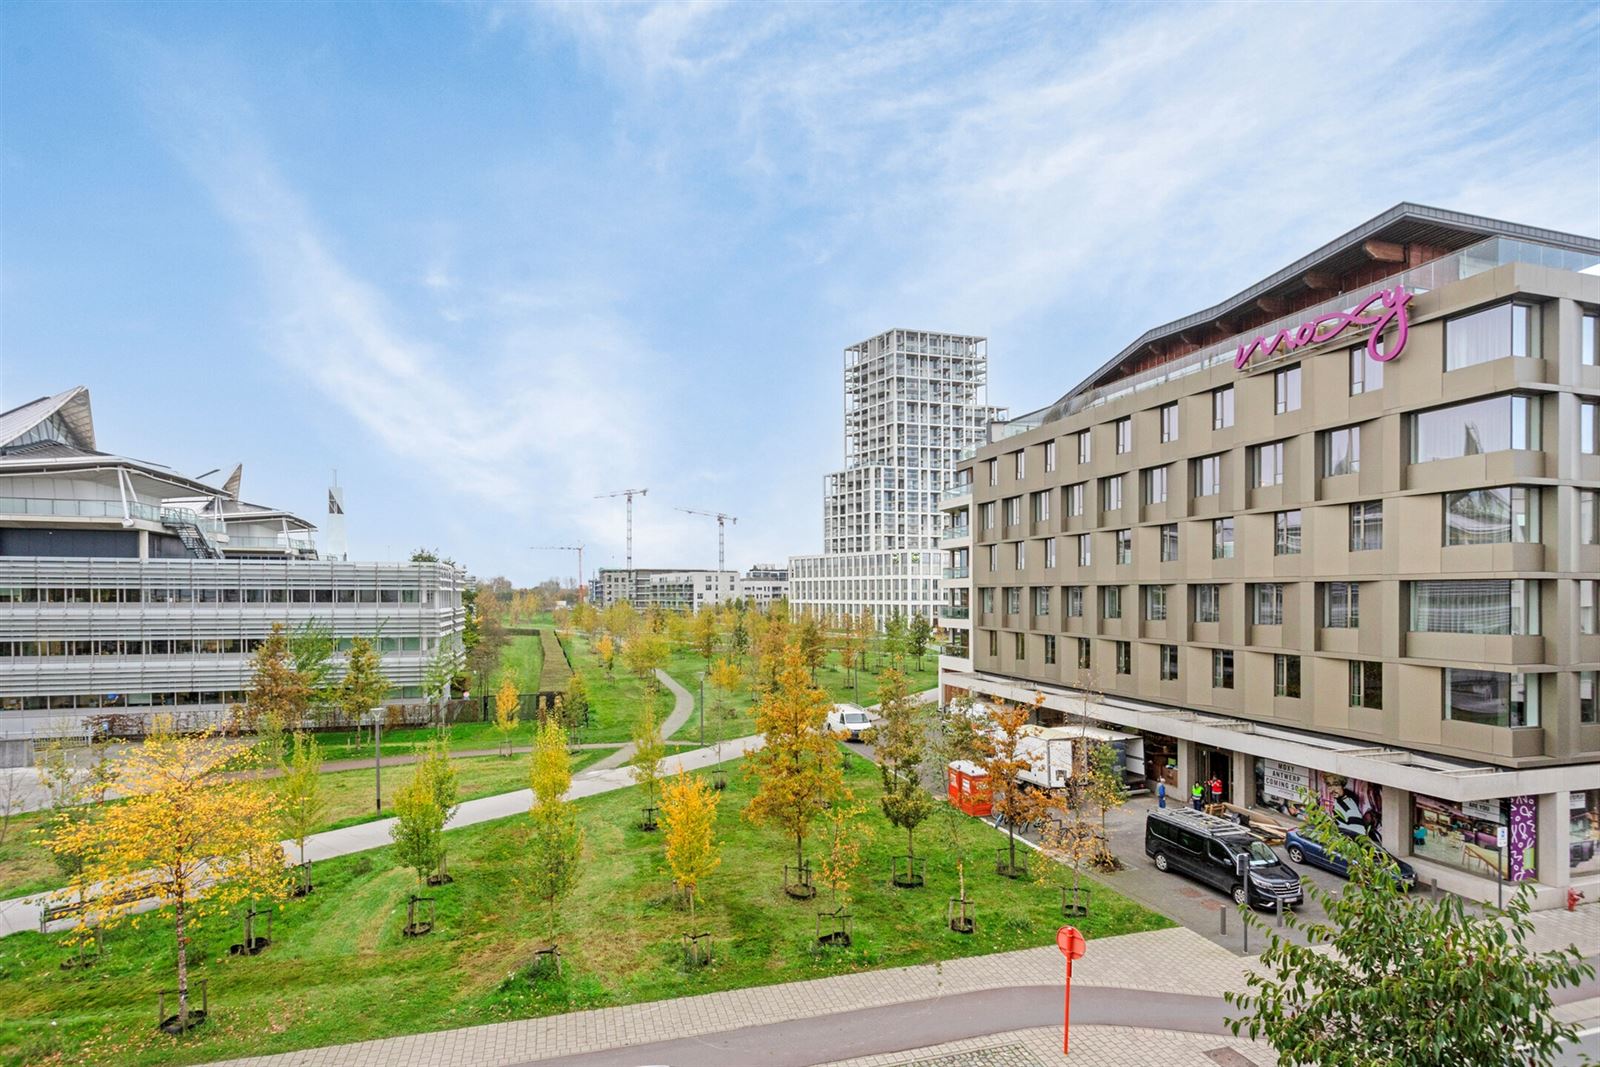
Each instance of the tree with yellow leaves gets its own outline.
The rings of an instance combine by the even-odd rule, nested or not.
[[[848,913],[849,893],[854,874],[860,863],[862,845],[871,838],[870,829],[860,823],[860,817],[866,810],[864,805],[850,803],[847,790],[842,801],[835,803],[824,816],[823,827],[825,850],[819,868],[821,883],[831,891],[835,907],[833,915],[838,926],[833,934],[818,937],[824,944],[849,945],[851,938]]]
[[[690,629],[689,640],[690,645],[705,661],[708,672],[721,639],[721,630],[718,610],[713,606],[707,605],[693,616]]]
[[[641,631],[626,640],[621,653],[624,667],[644,681],[646,688],[652,692],[660,685],[655,672],[666,665],[670,652],[670,647],[665,637],[657,632]]]
[[[720,864],[717,843],[714,838],[716,818],[721,795],[700,777],[688,775],[681,770],[662,787],[662,811],[666,842],[666,862],[676,885],[687,897],[692,925],[697,894],[704,881]]]
[[[1012,878],[1021,878],[1027,871],[1018,863],[1016,853],[1016,832],[1044,819],[1059,807],[1060,799],[1050,793],[1029,789],[1019,776],[1033,767],[1033,755],[1023,747],[1024,727],[1030,722],[1031,708],[997,701],[997,706],[989,712],[990,737],[983,766],[990,787],[992,809],[1006,826],[1008,837],[1008,858],[996,862],[997,873]]]
[[[300,896],[311,891],[310,865],[305,858],[305,842],[326,815],[328,803],[322,792],[322,759],[318,743],[313,736],[297,730],[293,735],[292,751],[282,766],[282,774],[278,782],[285,829],[288,837],[296,843],[299,853],[299,867],[295,895]]]
[[[497,747],[505,757],[509,758],[512,754],[512,737],[519,724],[520,696],[511,674],[508,672],[502,676],[500,685],[495,697],[495,706],[494,729],[499,739]]]
[[[86,934],[94,925],[111,926],[131,916],[140,901],[153,900],[170,911],[176,954],[178,1009],[175,1024],[180,1031],[190,1026],[188,956],[191,929],[210,916],[228,911],[244,901],[281,900],[289,891],[283,853],[277,834],[280,821],[276,796],[261,782],[227,775],[249,758],[249,747],[207,731],[183,737],[175,733],[170,716],[155,716],[149,738],[120,757],[116,777],[123,801],[105,806],[97,819],[58,825],[47,845],[56,853],[84,858],[72,887],[55,894],[60,899],[79,897],[89,904],[79,914],[79,934]]]
[[[553,951],[559,902],[575,887],[580,871],[583,836],[571,804],[564,799],[572,778],[566,733],[558,717],[546,717],[536,729],[530,775],[530,784],[534,797],[530,811],[529,854],[529,876],[523,881],[530,894],[548,907],[549,934]]]
[[[646,788],[648,808],[640,829],[653,830],[655,825],[652,813],[655,806],[661,766],[666,754],[666,747],[661,735],[655,709],[655,696],[652,690],[646,693],[640,716],[632,736],[634,751],[629,763],[633,780]]]
[[[595,650],[609,677],[613,674],[616,654],[616,648],[614,638],[609,634],[602,634],[595,645]]]
[[[721,746],[725,739],[726,729],[733,706],[733,695],[743,682],[743,673],[736,663],[727,658],[720,658],[713,663],[707,679],[712,689],[712,699],[713,741],[718,763],[721,762]]]
[[[773,687],[763,692],[755,708],[756,729],[766,737],[765,745],[746,758],[746,767],[759,784],[744,812],[746,820],[779,829],[794,840],[797,875],[805,888],[798,891],[786,884],[792,895],[811,896],[804,850],[805,838],[812,823],[843,788],[841,751],[825,722],[832,704],[825,693],[812,684],[801,651],[792,645],[784,648]]]

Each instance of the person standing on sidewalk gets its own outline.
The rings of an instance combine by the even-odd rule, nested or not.
[[[1162,809],[1166,809],[1166,785],[1164,781],[1158,781],[1157,790],[1158,808]]]
[[[1204,786],[1196,779],[1191,788],[1191,794],[1192,806],[1194,810],[1199,811],[1203,810]]]
[[[1214,776],[1210,781],[1210,798],[1212,804],[1222,804],[1223,784],[1220,777]]]

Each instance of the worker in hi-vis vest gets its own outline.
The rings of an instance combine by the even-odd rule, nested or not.
[[[1204,787],[1199,781],[1195,781],[1191,788],[1191,797],[1194,810],[1199,811],[1203,810],[1203,803]]]

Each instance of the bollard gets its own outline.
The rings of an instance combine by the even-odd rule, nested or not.
[[[1242,951],[1247,954],[1249,949],[1249,941],[1250,917],[1247,915],[1241,915],[1241,924],[1243,936],[1243,944]]]
[[[1275,902],[1277,925],[1281,930],[1283,923],[1284,903],[1282,898],[1278,897]]]
[[[1219,910],[1220,927],[1219,932],[1221,936],[1227,936],[1227,909],[1225,906]]]

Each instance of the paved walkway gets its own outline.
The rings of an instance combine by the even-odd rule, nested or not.
[[[391,817],[314,834],[307,839],[306,858],[312,862],[391,845],[390,831],[395,822]],[[524,789],[463,802],[445,828],[454,829],[526,812],[532,804],[532,791]],[[735,759],[760,746],[761,738],[750,736],[723,743],[721,760],[711,747],[669,754],[663,763],[665,773],[703,769],[723,761]],[[567,798],[578,799],[634,785],[628,768],[594,766],[575,775]],[[0,901],[0,938],[24,930],[38,930],[43,893],[33,896]],[[291,842],[283,843],[290,858],[298,857],[298,847]]]
[[[1277,1056],[1264,1045],[1243,1040],[1140,1027],[1088,1025],[1079,1022],[1075,1004],[1070,1060],[1064,1060],[1061,1051],[1062,1034],[1060,1024],[941,1044],[919,1049],[836,1062],[826,1067],[1048,1067],[1066,1062],[1100,1067],[1276,1067]]]
[[[661,737],[669,738],[691,718],[695,710],[695,699],[689,692],[665,671],[657,669],[654,674],[673,695],[675,699],[674,709],[662,724],[659,732]],[[630,741],[610,755],[601,759],[591,769],[602,770],[624,766],[632,757],[637,747]]]
[[[1063,957],[1050,946],[915,966],[883,970],[337,1046],[235,1061],[253,1067],[402,1067],[443,1064],[455,1067],[498,1067],[556,1059],[565,1064],[678,1064],[684,1067],[721,1064],[807,1064],[924,1046],[950,1032],[929,1027],[966,1023],[969,1034],[1037,1025],[1059,1019]],[[1176,1021],[1215,1031],[1225,989],[1242,989],[1246,962],[1190,931],[1179,928],[1095,940],[1073,973],[1083,1012],[1134,1009],[1129,1021],[1153,1021],[1150,1015],[1171,1012]],[[1045,1018],[996,1014],[1013,998],[1028,998]],[[946,1011],[950,998],[974,995],[973,1011]],[[898,1032],[883,1021],[896,1016],[910,1021]],[[893,1007],[899,1009],[876,1017],[860,1013]]]

